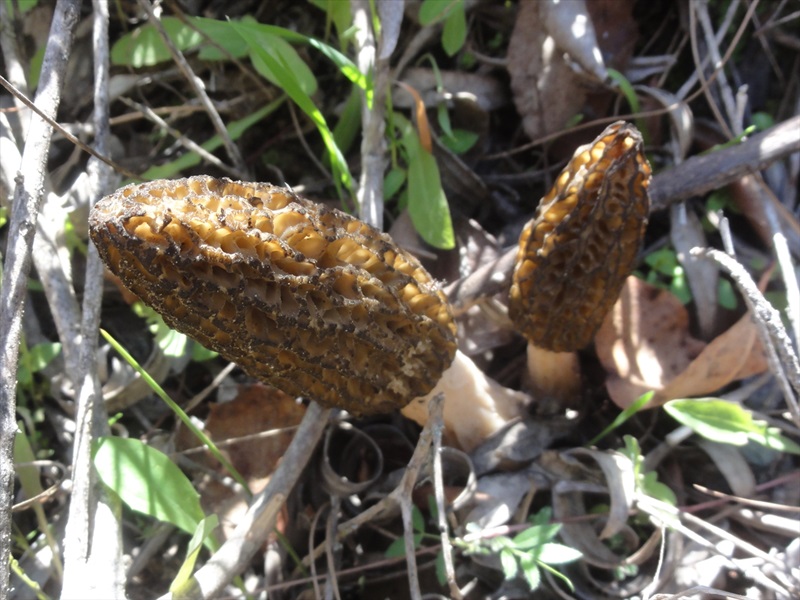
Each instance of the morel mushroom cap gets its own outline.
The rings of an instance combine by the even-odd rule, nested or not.
[[[633,126],[620,121],[607,127],[594,142],[578,149],[549,192],[542,199],[533,220],[524,229],[520,238],[517,262],[509,297],[509,315],[521,332],[538,347],[557,352],[575,351],[589,344],[620,292],[626,278],[632,271],[643,239],[649,208],[648,188],[651,170],[644,154],[641,133]]]
[[[102,199],[89,215],[90,234],[106,264],[130,290],[161,314],[167,323],[242,366],[246,372],[285,391],[359,414],[389,412],[428,392],[451,362],[456,349],[455,326],[445,297],[417,260],[396,246],[389,236],[346,214],[300,198],[290,190],[262,183],[249,183],[199,176],[186,179],[129,185]]]

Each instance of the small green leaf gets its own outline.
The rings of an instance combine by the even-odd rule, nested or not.
[[[531,591],[538,589],[541,583],[541,573],[538,562],[531,556],[527,555],[520,557],[520,565],[522,569],[524,578],[528,584]]]
[[[454,129],[451,136],[443,136],[440,141],[452,152],[456,154],[463,154],[473,147],[479,138],[478,134],[471,131],[460,129]]]
[[[626,408],[605,428],[596,436],[585,445],[590,446],[595,444],[601,439],[620,426],[634,415],[644,408],[649,402],[655,393],[651,391],[644,394],[638,398],[630,405]]]
[[[768,427],[765,422],[754,420],[751,412],[738,405],[715,398],[702,398],[698,399],[683,399],[673,400],[665,404],[664,408],[668,414],[700,435],[710,440],[742,447],[750,440],[769,448],[794,454],[800,454],[800,446],[781,435],[777,429]]]
[[[260,74],[277,86],[284,90],[288,87],[297,86],[307,97],[317,92],[317,82],[313,73],[291,45],[276,35],[258,29],[252,32],[252,40],[246,40],[251,51],[250,56],[253,65]],[[253,44],[257,44],[258,48],[264,52],[252,52]],[[276,62],[284,67],[277,72],[274,68]]]
[[[232,22],[232,25],[247,43],[250,49],[251,59],[268,68],[271,74],[287,94],[297,105],[315,123],[327,149],[330,160],[336,176],[334,181],[337,186],[343,185],[349,191],[352,187],[352,178],[349,167],[335,141],[333,135],[324,117],[295,77],[292,72],[292,68],[285,55],[278,53],[273,54],[259,44],[264,27],[255,28],[246,24]]]
[[[58,342],[45,342],[35,345],[29,349],[23,344],[20,345],[20,351],[17,375],[18,384],[23,387],[30,386],[33,382],[33,374],[40,371],[48,365],[61,351],[61,344]]]
[[[565,564],[579,559],[583,556],[581,552],[573,548],[557,543],[544,543],[537,555],[537,559],[542,562],[552,565]]]
[[[206,348],[200,344],[195,342],[192,346],[192,353],[191,357],[192,361],[198,362],[202,362],[213,359],[218,357],[218,353],[214,351],[210,350]]]
[[[112,490],[133,510],[171,524],[192,535],[200,522],[205,516],[200,505],[199,496],[186,476],[165,454],[137,440],[114,437],[101,437],[93,445],[94,465],[103,483]]]
[[[759,131],[764,131],[775,125],[775,121],[773,117],[769,113],[763,112],[754,112],[751,117],[752,124],[756,126]]]
[[[198,524],[187,548],[186,557],[180,568],[178,573],[173,580],[169,588],[174,597],[182,597],[188,595],[188,590],[194,586],[191,577],[199,554],[207,539],[214,540],[210,537],[220,521],[215,513],[202,519]],[[217,547],[215,540],[212,545]]]
[[[113,46],[111,52],[111,58],[112,64],[137,68],[151,66],[172,59],[172,55],[155,27],[148,23],[121,37]],[[178,49],[183,51],[199,44],[203,39],[200,33],[196,31],[176,18],[167,16],[162,18],[161,22],[168,35]]]
[[[213,61],[226,59],[230,57],[242,58],[248,55],[248,46],[238,33],[231,27],[229,22],[203,18],[194,18],[190,21],[200,30],[208,36],[219,48],[204,41],[199,50],[199,59]],[[247,16],[242,19],[244,21],[248,19],[255,22],[252,18]]]
[[[512,540],[515,547],[520,550],[530,550],[547,542],[555,536],[561,528],[561,524],[552,524],[548,525],[539,525],[530,527],[517,534]]]
[[[506,579],[509,580],[513,579],[518,574],[518,567],[517,558],[511,549],[504,549],[500,552],[499,556],[503,572]]]
[[[132,306],[133,312],[138,316],[146,320],[156,343],[164,355],[168,357],[179,358],[183,356],[187,349],[189,342],[187,336],[170,328],[163,320],[160,314],[140,301],[136,303]]]
[[[464,0],[423,0],[419,12],[419,17],[420,24],[427,26],[432,24],[439,20],[446,18],[449,13],[449,11],[453,9],[455,4],[460,3]]]
[[[442,188],[439,171],[434,156],[421,148],[416,156],[410,160],[408,174],[409,213],[415,228],[426,242],[437,248],[447,250],[455,247],[455,240],[448,203]]]
[[[644,258],[645,263],[659,273],[671,277],[675,276],[675,271],[680,268],[675,251],[670,248],[661,248],[646,255]]]
[[[466,39],[467,25],[464,6],[463,2],[460,1],[455,3],[444,23],[442,38],[442,45],[446,53],[450,56],[454,56],[463,46]]]
[[[721,306],[729,310],[735,310],[738,305],[738,300],[736,294],[730,281],[720,277],[718,284],[718,301]]]
[[[656,472],[646,472],[639,478],[638,485],[643,493],[651,497],[674,506],[677,506],[677,498],[674,492],[669,487],[658,480],[658,476]]]
[[[425,520],[423,515],[419,508],[413,505],[412,510],[412,522],[414,531],[418,533],[425,533]]]
[[[406,556],[405,547],[405,541],[404,537],[399,537],[392,542],[385,552],[385,556],[388,558],[397,558]],[[420,546],[423,536],[420,532],[413,535],[414,547],[417,548]]]
[[[384,179],[383,188],[384,199],[388,200],[394,197],[406,181],[406,170],[399,168],[392,168],[386,175]]]
[[[436,555],[435,566],[437,578],[440,585],[443,586],[447,585],[447,573],[445,563],[443,550]]]
[[[44,342],[35,345],[28,350],[27,357],[27,366],[32,373],[40,371],[48,365],[61,351],[62,345],[58,342]]]

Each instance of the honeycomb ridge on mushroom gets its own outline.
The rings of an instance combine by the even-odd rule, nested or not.
[[[543,349],[559,352],[576,351],[590,343],[619,294],[626,278],[633,269],[643,238],[649,211],[648,188],[652,172],[645,156],[641,134],[633,125],[618,121],[609,126],[590,144],[578,148],[548,193],[543,197],[533,218],[525,227],[520,237],[517,261],[509,296],[509,315],[517,327],[532,342]]]
[[[166,323],[240,365],[248,373],[291,394],[360,414],[389,412],[428,392],[451,362],[456,349],[454,321],[444,295],[416,259],[395,245],[390,237],[353,217],[302,198],[290,190],[268,184],[199,176],[129,185],[102,199],[93,209],[89,218],[90,234],[103,260],[131,291],[162,315]]]

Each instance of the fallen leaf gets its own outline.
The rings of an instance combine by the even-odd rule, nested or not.
[[[606,386],[613,401],[622,408],[626,407],[642,394],[651,390],[660,390],[687,368],[691,362],[705,347],[704,343],[691,337],[688,331],[689,318],[685,308],[671,293],[654,287],[634,277],[629,277],[612,311],[608,314],[595,339],[597,354],[607,373]]]
[[[682,304],[671,293],[656,288],[634,277],[629,277],[618,300],[595,338],[597,354],[607,373],[606,387],[612,400],[622,408],[626,408],[643,393],[653,390],[655,394],[648,407],[656,407],[673,398],[707,395],[734,381],[763,372],[767,367],[765,355],[757,335],[756,327],[749,313],[745,315],[734,325],[707,345],[691,336],[688,329],[688,314]]]
[[[558,50],[552,37],[545,31],[540,12],[540,2],[522,2],[509,43],[507,57],[507,66],[511,81],[514,102],[521,117],[524,130],[531,139],[562,129],[567,120],[579,112],[586,98],[586,91],[579,81],[578,77]]]
[[[248,483],[251,493],[257,493],[263,489],[292,439],[295,427],[300,424],[306,408],[290,396],[272,387],[257,383],[240,386],[238,395],[230,402],[211,404],[206,422],[205,430]],[[247,498],[240,494],[234,494],[231,487],[213,476],[202,480],[197,486],[203,507],[207,514],[211,512],[218,513],[226,538],[247,510]],[[199,443],[183,426],[176,434],[175,444],[177,450],[187,452],[191,460],[222,473],[222,466],[206,451],[198,455],[190,451],[198,447]]]

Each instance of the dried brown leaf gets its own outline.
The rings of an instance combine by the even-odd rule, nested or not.
[[[640,395],[651,390],[657,392],[649,406],[657,406],[672,398],[706,395],[736,380],[762,372],[766,369],[765,357],[750,315],[745,315],[733,326],[707,345],[691,336],[689,332],[687,311],[673,295],[630,276],[612,312],[608,315],[595,340],[598,355],[608,375],[606,385],[612,400],[622,408],[626,408]]]

